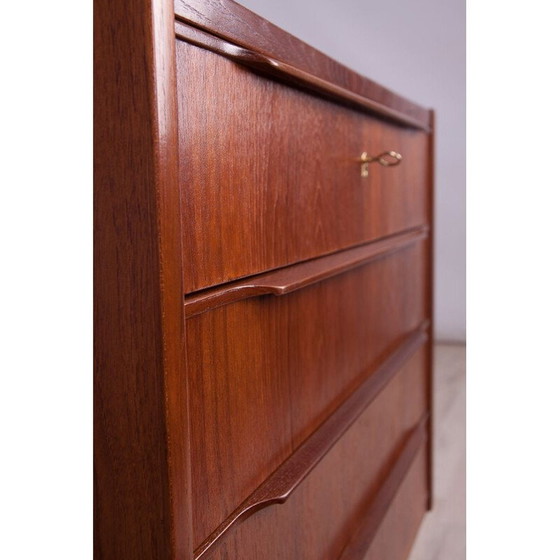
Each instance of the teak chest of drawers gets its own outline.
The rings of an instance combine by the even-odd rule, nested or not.
[[[95,2],[95,557],[100,560],[226,560],[405,560],[431,498],[431,443],[433,114],[351,71],[229,0],[115,0]]]

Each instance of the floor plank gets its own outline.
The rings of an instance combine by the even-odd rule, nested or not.
[[[425,517],[408,560],[465,560],[466,555],[465,516],[465,432],[466,392],[465,381],[466,361],[464,345],[440,344],[435,347],[435,419],[434,508]]]

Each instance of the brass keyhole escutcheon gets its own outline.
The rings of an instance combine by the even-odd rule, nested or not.
[[[367,152],[363,152],[360,157],[361,167],[361,177],[369,177],[369,163],[378,163],[385,167],[391,167],[399,165],[403,158],[403,157],[400,153],[390,150],[392,151],[386,151],[376,156],[370,156]]]

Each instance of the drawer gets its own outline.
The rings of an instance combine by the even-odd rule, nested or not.
[[[354,558],[360,558],[364,560],[404,560],[408,558],[423,517],[426,512],[429,497],[427,484],[429,448],[424,447],[411,466],[409,471],[384,517],[371,543],[367,548],[366,554],[351,556],[349,546],[347,559],[343,556],[338,560],[350,560]],[[367,535],[361,533],[362,541],[355,545],[361,553],[368,543]]]
[[[364,557],[366,550],[371,560],[404,560],[412,542],[422,514],[427,509],[427,491],[426,404],[422,388],[423,370],[421,353],[412,358],[391,382],[367,408],[310,473],[287,497],[268,502],[265,507],[250,512],[242,522],[233,525],[202,555],[201,550],[195,551],[195,558],[230,560],[245,558],[265,558],[269,560],[353,560]]]
[[[389,242],[380,242],[271,273],[269,282],[254,280],[245,284],[224,287],[204,295],[194,295],[185,303],[191,428],[191,439],[195,544],[199,544],[310,435],[316,430],[358,385],[375,373],[387,357],[397,351],[411,333],[418,331],[426,317],[427,307],[426,240],[420,232],[413,236],[399,237]],[[267,284],[282,292],[293,291],[280,296],[260,295]],[[422,385],[419,377],[409,392],[411,400]],[[421,370],[424,358],[418,356],[414,368]],[[394,403],[397,416],[404,408]]]
[[[427,132],[393,124],[260,75],[220,55],[179,40],[177,46],[180,151],[179,172],[180,178],[185,291],[190,292],[355,246],[427,223],[428,139]],[[368,177],[362,177],[359,159],[363,151],[375,155],[388,150],[398,151],[404,159],[393,168],[370,163]]]
[[[406,477],[398,488],[395,496],[387,510],[381,519],[376,531],[372,534],[370,525],[378,519],[366,519],[355,535],[345,547],[344,553],[337,560],[353,560],[357,558],[365,560],[404,560],[408,558],[423,517],[426,512],[429,497],[427,481],[428,475],[428,463],[429,447],[423,447],[412,463]]]

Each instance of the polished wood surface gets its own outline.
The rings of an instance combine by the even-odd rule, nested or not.
[[[175,0],[175,12],[178,19],[191,24],[229,42],[288,64],[310,74],[409,116],[425,126],[429,126],[429,110],[362,76],[332,59],[240,5],[230,0]]]
[[[240,560],[327,560],[340,558],[404,560],[426,507],[431,483],[431,381],[433,218],[433,114],[339,64],[229,0],[128,0],[99,0],[95,5],[95,528],[95,560]],[[392,169],[370,164],[368,178],[361,177],[360,153],[375,155],[387,150],[401,151],[404,160]]]
[[[259,510],[274,504],[285,502],[305,478],[383,389],[406,363],[411,356],[426,340],[425,324],[409,336],[327,419],[324,423],[301,444],[276,471],[275,471],[202,543],[195,552],[195,559],[200,558],[226,534],[236,524]],[[394,473],[388,478],[387,487],[396,488],[397,482],[393,483],[393,478],[400,482],[400,472],[406,467],[396,464]],[[418,448],[411,445],[411,450],[407,454],[411,460]],[[414,443],[419,438],[415,436]]]
[[[327,98],[363,111],[373,113],[379,117],[384,117],[391,121],[427,131],[431,130],[426,124],[406,114],[349,90],[329,81],[321,79],[315,75],[260,53],[239,47],[177,20],[175,26],[176,36],[192,44],[224,56],[238,63],[253,69],[263,74]]]
[[[333,252],[427,223],[426,185],[428,134],[416,130],[394,126],[259,76],[223,57],[178,40],[177,51],[179,104],[180,175],[184,232],[183,245],[185,251],[184,284],[187,292],[193,291]],[[360,155],[365,151],[375,155],[388,150],[396,150],[404,156],[401,165],[389,168],[371,163],[369,178],[361,177]],[[215,96],[214,91],[222,87],[236,94]]]
[[[428,500],[428,489],[426,485],[427,473],[427,449],[423,448],[417,456],[391,504],[365,556],[355,557],[365,560],[405,560],[408,556],[422,520],[426,512],[426,504]]]
[[[324,280],[371,262],[425,239],[428,234],[428,228],[423,227],[393,236],[362,246],[324,257],[318,258],[272,272],[255,276],[247,279],[227,284],[219,287],[188,295],[185,299],[185,314],[186,318],[241,300],[264,295],[272,295],[281,296]]]
[[[94,353],[94,462],[94,526],[95,558],[100,560],[149,559],[168,560],[189,558],[192,548],[190,532],[190,475],[186,413],[184,345],[179,202],[177,175],[177,123],[172,5],[164,0],[133,2],[121,0],[99,0],[94,3],[95,72],[94,107],[94,268]]]
[[[375,538],[378,530],[382,523],[398,491],[427,437],[426,428],[427,416],[415,427],[408,437],[393,467],[374,496],[370,505],[361,523],[345,546],[339,560],[352,560],[365,557],[367,552]]]
[[[425,321],[425,242],[420,241],[389,256],[314,285],[281,297],[267,296],[240,301],[187,319],[187,352],[190,362],[189,389],[191,406],[193,505],[198,514],[194,520],[194,539],[197,546],[321,424],[364,379],[377,369],[388,354]]]
[[[258,511],[225,535],[223,539],[210,549],[203,559],[264,558],[275,560],[314,560],[337,559],[343,553],[350,537],[370,510],[373,497],[379,494],[391,472],[400,470],[399,460],[413,431],[424,422],[426,407],[422,374],[424,357],[422,349],[415,354],[317,465],[285,502]],[[409,507],[425,509],[426,502],[425,455],[420,448],[418,457],[423,459],[421,483],[417,495],[409,496]],[[390,516],[390,507],[382,517]],[[390,484],[398,486],[399,479]],[[388,415],[393,419],[387,423]]]

